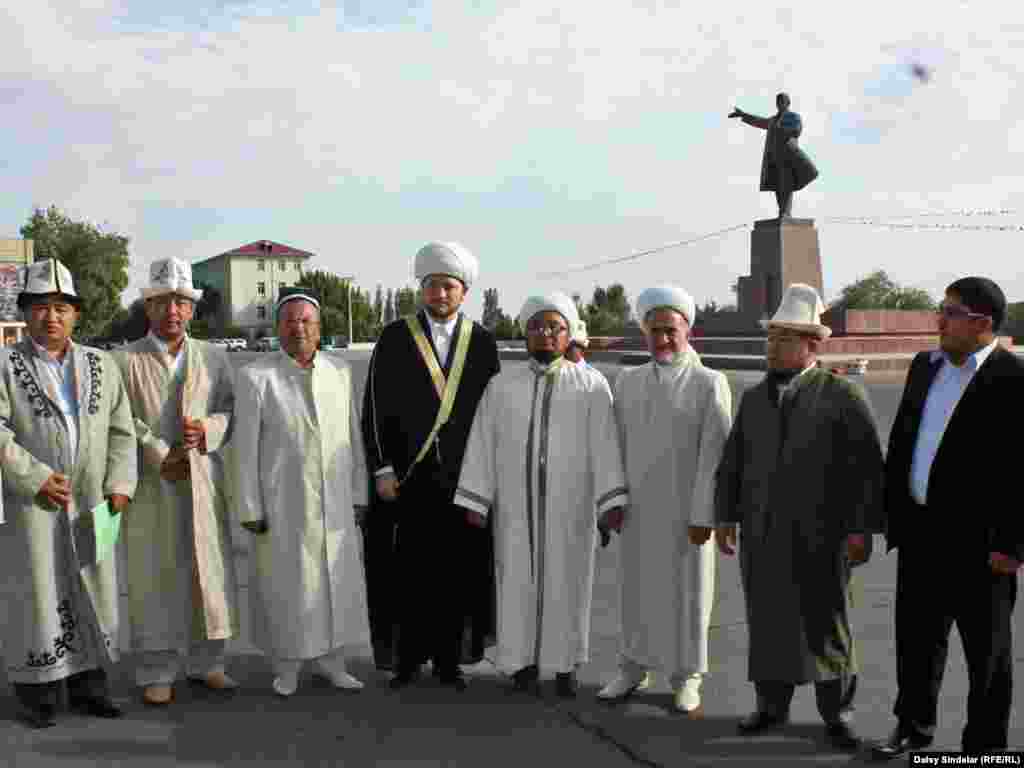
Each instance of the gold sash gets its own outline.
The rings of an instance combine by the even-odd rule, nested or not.
[[[456,345],[453,363],[447,380],[416,315],[406,317],[407,324],[433,381],[435,389],[440,401],[440,405],[434,425],[399,485],[406,482],[417,464],[423,459],[435,441],[440,430],[447,422],[450,417],[457,391],[465,365],[472,329],[472,321],[464,320]]]

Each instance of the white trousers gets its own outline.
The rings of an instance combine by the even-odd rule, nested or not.
[[[287,680],[296,679],[305,661],[312,661],[326,672],[334,672],[340,675],[346,672],[346,655],[343,647],[339,647],[322,656],[310,659],[273,658],[272,663],[275,676]]]

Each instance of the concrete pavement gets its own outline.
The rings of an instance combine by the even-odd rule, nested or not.
[[[720,557],[710,648],[712,671],[704,686],[705,718],[694,722],[670,713],[671,697],[663,679],[649,692],[615,708],[597,703],[593,694],[616,671],[618,641],[618,542],[598,554],[591,638],[592,661],[581,670],[581,695],[573,702],[558,701],[548,687],[540,700],[511,692],[504,677],[486,662],[471,670],[471,689],[460,695],[425,681],[421,687],[395,694],[387,688],[387,676],[373,671],[367,648],[355,651],[351,670],[368,684],[362,694],[344,694],[310,679],[307,669],[297,695],[281,701],[270,693],[270,667],[250,643],[247,632],[230,644],[229,672],[244,685],[238,693],[224,697],[179,682],[174,705],[162,711],[142,707],[132,681],[135,658],[130,654],[113,672],[113,696],[126,707],[126,718],[108,722],[64,714],[56,728],[36,733],[13,721],[15,702],[0,671],[0,768],[123,766],[154,768],[168,766],[544,766],[574,762],[594,767],[704,765],[708,766],[821,765],[862,761],[864,757],[832,752],[824,743],[811,687],[797,689],[790,727],[765,737],[743,738],[736,733],[736,722],[753,707],[752,689],[746,679],[747,632],[736,559]],[[894,725],[890,713],[895,693],[895,664],[892,623],[895,558],[881,554],[882,540],[876,537],[874,558],[856,571],[854,624],[861,666],[857,726],[864,737],[883,738]],[[956,749],[965,716],[966,674],[960,642],[953,638],[940,705],[940,722],[934,747]],[[901,377],[866,377],[883,436],[888,433],[902,384]],[[239,530],[236,551],[242,585],[243,627],[248,617],[246,534]],[[1015,615],[1016,702],[1022,699],[1021,613]],[[730,375],[736,397],[761,376],[751,373]],[[1018,714],[1011,721],[1011,746],[1024,747],[1024,728]]]

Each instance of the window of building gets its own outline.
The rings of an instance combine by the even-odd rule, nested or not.
[[[257,283],[257,295],[260,297],[266,297],[266,283],[262,281]]]
[[[266,306],[257,306],[257,317],[260,321],[266,319]]]
[[[302,264],[299,260],[294,263],[295,270],[301,272],[302,268]]]
[[[282,260],[280,261],[279,262],[279,268],[282,272],[287,270],[287,261]]]
[[[265,261],[264,259],[261,259],[257,260],[257,270],[263,272],[261,271],[265,271]]]

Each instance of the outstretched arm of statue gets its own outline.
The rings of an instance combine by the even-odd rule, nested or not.
[[[766,130],[770,126],[771,118],[766,118],[750,114],[734,106],[734,110],[727,116],[730,118],[739,118],[746,124]]]

